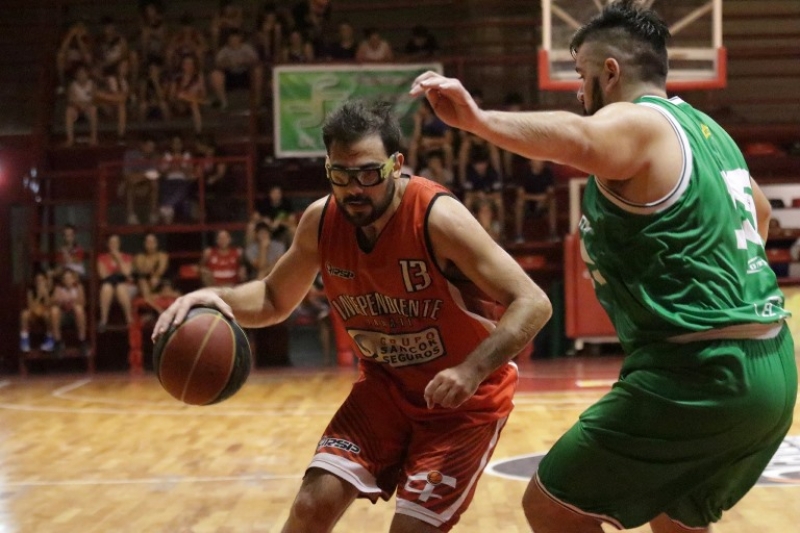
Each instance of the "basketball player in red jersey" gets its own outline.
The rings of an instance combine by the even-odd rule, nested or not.
[[[159,317],[154,333],[155,339],[173,323],[180,323],[192,305],[213,305],[249,328],[281,322],[300,303],[320,270],[332,310],[340,315],[359,355],[360,374],[351,392],[322,435],[284,528],[284,532],[329,532],[356,497],[387,498],[397,491],[396,513],[389,531],[396,533],[449,531],[471,501],[477,482],[511,410],[518,372],[511,360],[550,318],[551,306],[545,294],[446,189],[424,178],[402,176],[401,132],[389,105],[350,101],[329,116],[322,129],[327,152],[326,170],[333,194],[315,202],[303,213],[293,244],[265,279],[226,289],[203,289],[180,298]]]
[[[243,261],[243,253],[240,248],[231,246],[232,242],[230,234],[225,230],[219,230],[216,236],[216,247],[205,248],[201,261],[201,278],[205,286],[224,287],[231,287],[246,279]]]

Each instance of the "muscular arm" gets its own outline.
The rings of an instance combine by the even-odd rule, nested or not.
[[[446,407],[453,407],[468,399],[483,380],[521,351],[550,318],[552,311],[551,305],[546,295],[530,278],[512,257],[496,244],[461,203],[450,197],[441,197],[434,205],[429,220],[429,227],[433,248],[437,258],[442,266],[453,265],[489,296],[504,306],[506,310],[491,335],[480,343],[460,366],[470,382],[463,390],[451,393],[447,383],[449,369],[436,376],[425,391],[428,404],[438,403]]]
[[[193,292],[176,300],[159,318],[153,333],[154,340],[167,329],[171,323],[181,323],[190,308],[197,305],[207,305],[216,306],[227,315],[235,317],[240,324],[246,327],[261,327],[281,322],[286,319],[304,298],[318,271],[318,250],[317,237],[321,213],[325,199],[320,199],[307,208],[301,219],[291,247],[279,260],[272,271],[266,278],[238,285],[232,288],[209,288]]]

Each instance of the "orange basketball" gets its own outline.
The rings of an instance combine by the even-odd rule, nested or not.
[[[228,319],[217,308],[197,307],[190,310],[182,324],[172,327],[158,339],[153,351],[154,368],[161,384],[168,393],[178,400],[191,405],[207,405],[220,402],[231,396],[241,388],[249,375],[252,359],[249,343],[245,334],[239,325]]]

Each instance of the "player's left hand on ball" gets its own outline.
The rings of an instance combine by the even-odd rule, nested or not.
[[[424,395],[428,409],[432,409],[436,403],[445,408],[454,408],[459,406],[469,399],[476,391],[482,380],[462,364],[454,367],[443,370],[436,374],[426,387]]]

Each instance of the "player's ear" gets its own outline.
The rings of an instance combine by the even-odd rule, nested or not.
[[[395,161],[392,174],[395,177],[399,177],[401,174],[401,170],[403,166],[404,160],[404,156],[401,152],[397,152],[395,157]]]
[[[620,64],[615,58],[609,57],[604,61],[602,79],[604,87],[607,91],[617,85],[620,80]]]

